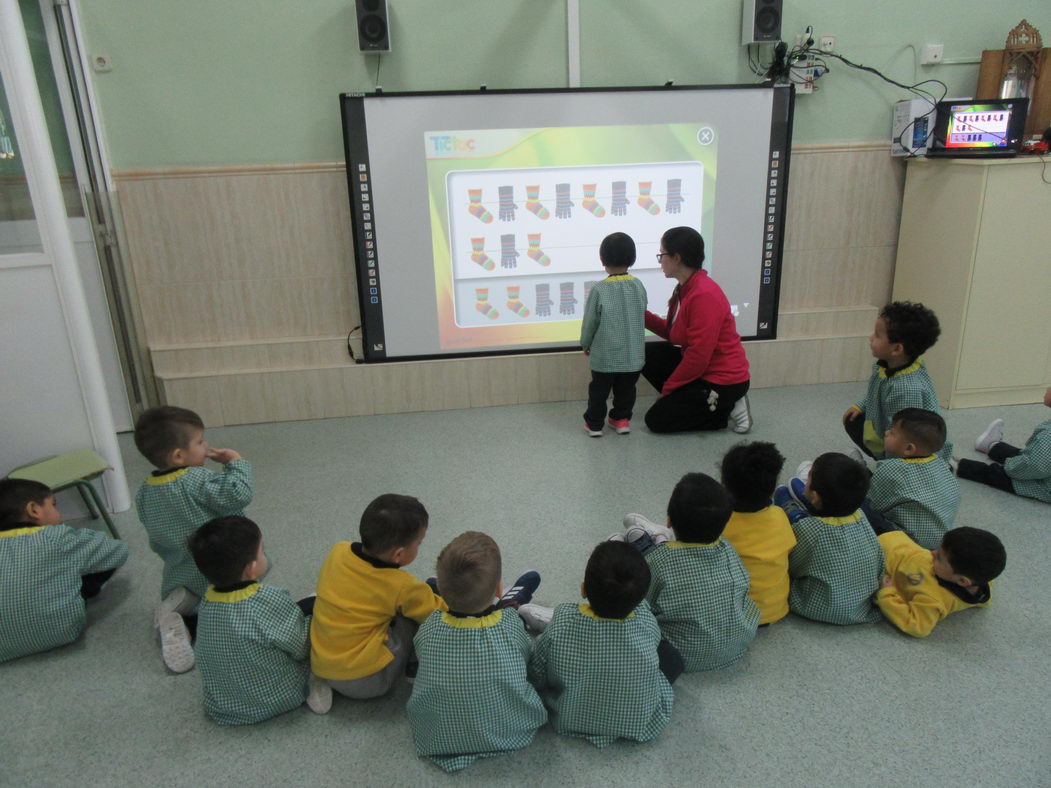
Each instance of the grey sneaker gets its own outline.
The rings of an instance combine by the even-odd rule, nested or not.
[[[857,446],[853,446],[848,450],[847,454],[850,458],[867,468],[867,461],[866,456]]]
[[[321,715],[327,714],[331,708],[333,700],[332,690],[328,683],[311,673],[308,679],[308,695],[306,702],[310,710],[315,713]]]
[[[752,426],[752,417],[750,411],[749,401],[746,394],[736,401],[730,414],[730,425],[733,431],[740,434],[748,433]]]
[[[1002,442],[1004,434],[1004,419],[995,419],[976,440],[974,449],[981,453],[987,454],[990,448],[997,443]]]
[[[168,668],[175,673],[184,673],[192,669],[195,663],[195,655],[191,644],[188,630],[180,614],[175,612],[169,612],[161,616],[159,624],[161,643],[162,658]]]
[[[553,608],[546,607],[531,603],[520,605],[517,609],[519,615],[525,623],[529,630],[539,633],[544,631],[551,622],[553,615]]]
[[[675,539],[672,531],[649,520],[640,514],[630,513],[625,516],[623,522],[625,528],[624,541],[631,543],[646,535],[650,536],[654,544],[660,544]]]

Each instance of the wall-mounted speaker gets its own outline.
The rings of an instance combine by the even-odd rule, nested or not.
[[[386,0],[355,0],[356,6],[357,28],[360,52],[391,52],[390,32],[388,22],[388,10]]]
[[[758,43],[775,43],[780,41],[782,22],[782,0],[742,0],[742,45]]]

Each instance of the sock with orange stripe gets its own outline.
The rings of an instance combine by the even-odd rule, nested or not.
[[[639,182],[639,196],[637,200],[638,205],[652,215],[656,215],[660,213],[660,207],[651,197],[652,182]]]
[[[491,214],[482,203],[482,195],[483,189],[468,189],[469,201],[468,209],[470,213],[484,223],[488,224],[492,222],[493,218]]]
[[[472,248],[471,260],[487,271],[492,271],[495,267],[495,263],[486,253],[484,250],[485,237],[471,238],[470,241]]]
[[[486,317],[492,320],[499,318],[499,312],[489,304],[488,297],[488,288],[479,288],[475,290],[476,294],[476,309]]]
[[[520,286],[507,286],[507,301],[506,306],[520,317],[524,318],[530,315],[529,310],[520,299]]]

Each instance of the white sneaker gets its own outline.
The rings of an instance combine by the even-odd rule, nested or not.
[[[629,543],[636,541],[644,535],[649,535],[655,544],[659,544],[674,540],[674,535],[672,531],[649,520],[640,514],[630,513],[624,516],[623,524],[625,529],[624,540]]]
[[[1004,419],[995,419],[976,440],[974,449],[981,453],[987,454],[990,448],[997,443],[1002,442],[1004,434]]]
[[[517,609],[519,615],[525,623],[528,629],[538,633],[543,632],[552,621],[554,609],[533,603],[528,603],[520,606]]]
[[[736,433],[743,434],[750,431],[752,424],[752,418],[748,398],[746,394],[736,401],[730,413],[731,428]]]
[[[315,713],[321,715],[327,714],[331,708],[333,700],[332,690],[330,686],[327,682],[311,673],[308,679],[308,695],[306,702],[310,710]]]
[[[616,541],[625,542],[625,534],[623,531],[619,531],[612,534],[606,538],[606,541]]]
[[[153,624],[155,628],[159,628],[162,617],[169,613],[176,612],[182,612],[186,613],[191,612],[192,608],[188,609],[182,609],[187,606],[192,595],[185,587],[177,587],[164,598],[155,612]]]
[[[808,460],[800,463],[795,472],[795,477],[799,478],[805,483],[808,479],[813,465],[812,461]]]
[[[174,673],[183,673],[193,669],[195,662],[195,655],[190,640],[189,633],[181,616],[175,612],[168,612],[161,617],[159,624],[161,643],[162,657],[167,667]]]
[[[847,456],[867,468],[867,457],[857,446],[853,446],[847,451]]]

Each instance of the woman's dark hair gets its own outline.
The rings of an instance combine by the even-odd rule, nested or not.
[[[685,266],[694,269],[700,269],[705,259],[704,241],[700,233],[691,227],[682,226],[669,229],[661,237],[661,244],[667,253],[679,256]]]

